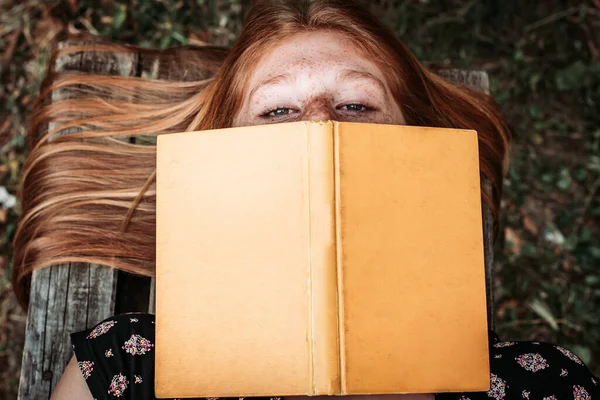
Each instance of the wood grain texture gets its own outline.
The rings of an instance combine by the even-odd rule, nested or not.
[[[460,85],[465,85],[482,91],[487,94],[489,94],[489,75],[484,71],[468,70],[454,69],[442,69],[436,72],[442,77],[453,83]]]

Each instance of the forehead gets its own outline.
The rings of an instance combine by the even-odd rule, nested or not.
[[[348,69],[369,72],[383,80],[383,76],[377,65],[364,57],[359,48],[341,34],[336,32],[327,32],[319,31],[301,33],[285,39],[262,57],[249,82],[251,88],[261,81],[286,73],[307,72],[305,73],[324,72],[341,69]]]

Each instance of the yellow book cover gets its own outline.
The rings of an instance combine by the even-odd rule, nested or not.
[[[424,393],[489,390],[489,363],[479,163],[476,131],[466,130],[325,121],[288,123],[162,135],[157,138],[156,327],[155,390],[158,398]]]

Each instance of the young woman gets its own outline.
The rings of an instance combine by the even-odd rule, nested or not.
[[[492,183],[492,195],[481,194],[497,219],[502,189],[502,179],[508,164],[510,135],[505,123],[487,95],[453,86],[423,67],[403,44],[365,10],[350,0],[316,0],[310,5],[306,2],[262,2],[253,8],[238,39],[212,79],[199,82],[170,84],[131,78],[65,77],[46,93],[75,84],[90,92],[88,101],[41,106],[37,118],[39,125],[74,106],[86,116],[36,138],[23,178],[23,217],[16,236],[14,287],[25,302],[27,276],[34,269],[65,261],[81,261],[98,263],[151,276],[154,265],[154,147],[133,145],[113,139],[121,135],[154,134],[306,120],[330,120],[475,129],[479,135],[480,167],[482,175]],[[113,317],[88,330],[71,335],[75,353],[53,395],[53,399],[153,399],[154,351],[154,321],[151,315],[132,314]],[[493,399],[588,399],[599,393],[598,381],[575,355],[563,348],[544,343],[502,342],[490,331],[491,390],[479,393],[378,396],[390,398]],[[75,126],[85,126],[85,130],[48,142],[50,136]],[[117,92],[112,101],[96,99],[95,94]],[[90,188],[103,186],[115,188],[98,194]],[[55,191],[64,190],[57,200]],[[80,138],[89,139],[83,147]]]

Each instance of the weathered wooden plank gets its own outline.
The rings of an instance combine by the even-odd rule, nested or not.
[[[91,326],[113,314],[115,304],[117,275],[115,270],[104,266],[78,263],[54,266],[33,272],[19,391],[19,398],[24,400],[49,398],[72,354],[69,334]],[[137,56],[133,54],[80,53],[56,59],[54,67],[56,71],[75,70],[117,75],[133,75],[137,62]],[[54,94],[53,100],[72,95],[66,91]]]
[[[113,314],[116,295],[116,278],[113,278],[117,270],[95,264],[89,265],[88,286],[89,290],[86,291],[87,295],[86,328],[90,327],[102,320],[107,318]],[[109,279],[106,279],[108,275]]]
[[[494,280],[495,276],[494,265],[494,248],[493,237],[494,225],[493,216],[488,206],[484,203],[482,207],[483,230],[484,240],[484,251],[486,282],[487,307],[488,321],[489,329],[493,330],[495,326],[494,301]],[[436,72],[442,77],[456,84],[469,86],[488,94],[490,93],[489,86],[489,78],[487,73],[483,71],[452,69],[443,69]],[[490,195],[492,190],[490,181],[483,180],[481,184],[483,189]]]
[[[141,53],[139,62],[141,66],[140,72],[140,76],[145,79],[158,79],[161,75],[161,73],[165,68],[164,64],[161,64],[159,59],[156,55],[148,57]],[[155,314],[155,279],[153,276],[150,281],[150,285],[148,295],[148,303],[147,312],[151,314]],[[167,67],[176,68],[174,65],[170,65]]]
[[[43,384],[42,376],[43,372],[44,350],[46,339],[46,331],[45,326],[46,322],[47,302],[52,270],[49,268],[33,274],[31,285],[31,292],[29,302],[25,342],[22,360],[22,368],[20,377],[19,394],[19,399],[29,399],[44,398],[48,396],[50,389],[49,384]]]
[[[470,70],[454,69],[442,69],[436,72],[437,74],[446,79],[456,84],[469,86],[482,91],[487,94],[489,94],[489,75],[484,71]]]
[[[64,369],[64,365],[57,365],[55,362],[65,357],[61,353],[64,347],[60,344],[69,338],[64,335],[64,323],[63,319],[67,310],[67,302],[68,280],[70,272],[70,266],[67,265],[54,267],[50,274],[47,302],[47,310],[45,316],[45,330],[46,338],[43,349],[42,376],[42,380],[41,384],[51,392],[56,383],[55,378],[55,369]]]

